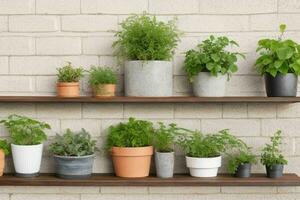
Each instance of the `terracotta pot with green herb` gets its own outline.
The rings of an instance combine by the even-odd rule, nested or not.
[[[71,63],[72,62],[68,62],[67,65],[57,69],[58,73],[57,75],[58,79],[57,86],[57,95],[60,97],[76,97],[80,96],[80,86],[79,82],[83,75],[84,70],[80,67],[78,68],[74,68]]]
[[[89,78],[89,82],[93,90],[93,93],[95,97],[100,97],[115,96],[116,89],[117,77],[115,73],[111,68],[105,67],[92,67],[90,70]]]
[[[0,140],[0,176],[2,176],[4,171],[5,165],[5,156],[9,154],[11,150],[10,148],[10,144],[5,140]]]
[[[47,136],[45,132],[46,129],[50,129],[50,126],[46,123],[35,120],[24,116],[15,115],[11,115],[5,120],[0,121],[8,130],[12,141],[11,143],[11,147],[14,166],[17,176],[27,177],[31,177],[36,176],[39,174],[42,156],[43,148],[43,141],[47,140]]]
[[[110,152],[112,156],[113,163],[116,176],[123,177],[134,178],[141,177],[145,177],[149,176],[151,160],[153,153],[152,139],[154,131],[153,124],[150,122],[142,120],[137,120],[133,118],[129,118],[129,121],[126,123],[120,123],[115,126],[111,126],[108,133],[106,145],[106,150]]]
[[[83,179],[91,176],[92,172],[95,155],[95,151],[97,150],[96,145],[96,140],[92,139],[90,134],[83,129],[79,132],[73,132],[69,129],[62,135],[56,135],[54,142],[49,146],[49,151],[53,154],[55,163],[56,175],[61,178],[72,179]]]
[[[300,74],[300,45],[296,42],[290,39],[283,40],[283,37],[286,27],[283,23],[280,27],[280,35],[278,39],[265,39],[259,40],[258,45],[257,51],[262,55],[256,60],[255,66],[257,71],[260,75],[264,75],[265,81],[266,92],[268,97],[297,96],[297,89],[298,77]]]
[[[281,141],[282,140],[281,131],[277,131],[271,139],[271,144],[266,144],[262,151],[261,158],[261,163],[266,166],[267,176],[270,178],[278,178],[282,176],[283,174],[284,165],[288,165],[288,162],[284,157],[280,149]]]

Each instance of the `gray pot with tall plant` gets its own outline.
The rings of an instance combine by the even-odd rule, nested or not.
[[[278,39],[263,39],[258,42],[258,46],[257,50],[261,55],[256,61],[255,65],[256,69],[259,74],[264,76],[266,93],[268,97],[293,97],[297,95],[297,91],[298,77],[300,74],[300,59],[299,44],[294,41],[290,39],[283,40],[283,36],[287,25],[281,24],[280,27],[280,35]]]
[[[193,91],[195,96],[214,97],[225,96],[226,90],[226,80],[229,80],[231,74],[238,70],[236,63],[238,56],[245,57],[243,54],[236,52],[231,52],[227,50],[228,46],[239,46],[236,42],[225,37],[216,37],[212,35],[210,37],[198,45],[196,49],[194,49],[187,51],[184,63],[184,69],[189,78],[189,79],[193,86]]]
[[[124,76],[124,84],[125,96],[172,96],[173,84],[173,73],[171,60],[174,53],[174,50],[179,40],[179,33],[175,25],[174,21],[164,22],[160,22],[154,17],[144,14],[141,16],[136,15],[128,17],[125,21],[121,23],[121,30],[116,33],[117,41],[114,42],[113,46],[116,50],[115,53],[121,62],[125,63]]]
[[[91,176],[92,172],[95,155],[95,151],[97,150],[96,145],[96,140],[92,140],[90,134],[83,129],[77,133],[72,132],[69,128],[63,135],[56,135],[54,142],[49,146],[49,151],[53,154],[55,165],[56,175],[61,178],[70,179],[83,179]]]

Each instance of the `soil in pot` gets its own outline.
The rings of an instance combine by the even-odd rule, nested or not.
[[[268,97],[295,97],[297,94],[297,88],[298,78],[295,74],[291,73],[285,74],[287,75],[278,74],[274,77],[268,74],[265,75],[265,82],[266,92]]]
[[[156,175],[161,178],[171,178],[173,177],[174,169],[174,152],[155,152],[155,161],[156,171]]]
[[[115,84],[100,84],[96,86],[93,86],[93,92],[95,97],[104,97],[115,96],[116,86]]]
[[[5,163],[5,154],[3,150],[0,150],[0,176],[2,176],[4,171]]]
[[[145,177],[149,176],[150,166],[151,162],[151,158],[153,154],[153,148],[152,146],[149,146],[145,147],[139,147],[129,148],[117,147],[113,147],[111,151],[114,168],[116,176],[123,177],[132,178]]]
[[[208,158],[202,158],[190,157],[186,156],[186,162],[188,169],[189,167],[190,174],[191,176],[196,177],[216,177],[218,172],[218,169],[221,165],[221,156]]]
[[[251,165],[250,163],[247,163],[243,164],[239,166],[238,167],[236,173],[233,175],[240,178],[247,178],[251,176]]]
[[[198,75],[193,78],[193,91],[195,96],[204,97],[218,97],[225,96],[226,91],[226,87],[227,77],[226,75],[217,74],[219,75],[216,77],[211,75],[210,72],[200,72]]]
[[[59,82],[58,84],[57,82],[57,96],[62,97],[76,97],[80,96],[80,91],[79,82],[69,82],[63,83]]]
[[[57,177],[67,179],[82,179],[90,177],[92,173],[94,159],[94,155],[83,156],[79,157],[73,156],[62,156],[54,155],[55,166],[56,174]]]
[[[283,173],[284,165],[278,164],[274,164],[276,165],[268,166],[270,167],[266,166],[267,177],[272,178],[277,178],[282,177]]]

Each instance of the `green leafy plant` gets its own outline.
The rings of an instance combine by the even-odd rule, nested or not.
[[[280,149],[281,141],[282,139],[281,132],[280,130],[276,132],[272,138],[271,136],[271,144],[266,144],[262,151],[261,158],[261,163],[266,166],[269,167],[273,167],[271,166],[277,164],[281,164],[285,165],[288,163],[287,161],[282,154],[281,150]]]
[[[3,154],[8,155],[11,151],[10,144],[5,140],[0,140],[0,149],[5,153]]]
[[[228,166],[228,170],[230,174],[235,174],[239,166],[245,164],[255,164],[257,161],[255,155],[252,153],[250,148],[245,144],[245,146],[241,149],[238,150],[238,152],[232,155],[229,155],[230,159],[229,157]]]
[[[89,83],[93,86],[95,86],[101,84],[116,84],[117,80],[117,77],[115,73],[112,69],[105,67],[106,68],[96,67],[92,67],[90,70],[90,74]]]
[[[198,45],[196,49],[189,50],[186,53],[184,64],[184,69],[188,76],[191,82],[193,80],[192,78],[201,72],[210,72],[212,76],[218,76],[219,73],[223,75],[227,74],[229,78],[229,76],[238,70],[236,63],[238,55],[244,58],[246,57],[242,54],[237,52],[230,52],[226,50],[226,47],[230,45],[234,46],[238,46],[238,43],[225,37],[216,37],[212,35],[210,37]]]
[[[278,74],[282,74],[293,73],[296,75],[300,75],[300,48],[299,44],[294,41],[289,39],[283,41],[283,36],[287,25],[281,24],[280,27],[280,36],[276,39],[265,39],[259,40],[258,45],[257,52],[261,53],[260,56],[256,61],[255,67],[257,71],[260,75],[269,74],[274,77]]]
[[[84,129],[83,129],[79,132],[75,133],[73,132],[69,129],[67,129],[65,133],[63,135],[59,135],[57,134],[54,141],[49,147],[49,151],[54,154],[56,155],[63,156],[85,156],[94,154],[97,149],[96,146],[96,140],[92,140],[91,135]]]
[[[109,129],[109,133],[107,137],[106,148],[108,151],[113,147],[143,147],[152,145],[152,139],[154,131],[153,125],[151,122],[142,120],[137,120],[133,118],[129,118],[129,121],[126,123],[119,123],[119,124],[115,126],[111,126]]]
[[[117,41],[113,42],[113,46],[116,50],[115,53],[119,59],[119,60],[123,61],[127,59],[132,60],[170,60],[174,54],[174,50],[179,40],[179,33],[175,25],[175,21],[170,21],[166,23],[158,21],[154,15],[154,17],[144,14],[140,16],[135,15],[128,17],[125,21],[121,23],[122,30],[116,33]]]
[[[228,130],[226,129],[227,130],[222,130],[215,134],[207,134],[205,135],[198,131],[196,131],[191,134],[185,134],[179,137],[177,141],[184,151],[186,155],[190,157],[205,158],[215,157],[220,156],[222,152],[223,153],[228,149],[239,147],[241,144],[242,146],[241,141],[234,136],[230,134]]]
[[[58,79],[58,82],[79,82],[79,81],[83,76],[84,71],[83,68],[79,67],[80,68],[74,68],[71,63],[72,62],[68,62],[67,65],[66,65],[62,67],[57,69],[58,73],[57,75]]]
[[[34,145],[42,143],[43,141],[47,140],[47,136],[45,132],[43,131],[46,129],[50,129],[50,125],[46,123],[35,120],[24,116],[15,115],[11,115],[5,120],[1,120],[0,123],[4,124],[4,125],[8,130],[13,144],[20,145]]]

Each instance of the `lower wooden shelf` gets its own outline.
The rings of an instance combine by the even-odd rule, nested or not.
[[[17,177],[12,174],[6,174],[0,178],[0,186],[300,186],[300,177],[295,174],[286,174],[282,177],[277,179],[272,179],[265,177],[265,174],[255,174],[249,178],[236,178],[229,175],[218,175],[218,177],[210,178],[195,178],[188,175],[175,175],[174,178],[164,179],[158,178],[154,176],[143,178],[121,178],[108,174],[93,174],[90,178],[81,180],[71,180],[61,179],[56,177],[52,174],[41,174],[40,176],[31,178],[25,178]]]

